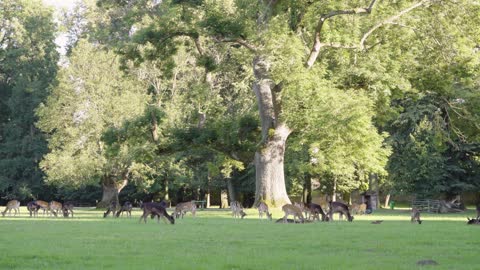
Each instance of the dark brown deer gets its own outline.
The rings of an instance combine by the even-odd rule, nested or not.
[[[42,209],[43,211],[43,215],[45,215],[46,211],[48,214],[48,202],[41,200],[36,200],[33,202],[41,208],[38,210]]]
[[[420,218],[420,211],[416,208],[412,208],[411,218],[411,222],[414,223],[414,222],[418,222],[418,224],[421,224],[422,222]]]
[[[62,203],[56,201],[52,201],[48,203],[48,211],[56,217],[57,217],[60,212],[60,210],[61,212],[63,207]]]
[[[116,201],[112,201],[103,216],[105,219],[111,212],[113,217],[114,215],[115,217],[115,214],[117,210],[117,203]]]
[[[41,207],[34,202],[36,201],[32,201],[27,204],[27,209],[29,212],[30,217],[32,217],[33,214],[33,217],[36,217],[38,213],[38,211],[40,208]]]
[[[320,221],[319,215],[323,216],[322,217],[321,221],[328,221],[329,219],[325,212],[323,210],[321,206],[317,204],[313,203],[307,203],[304,208],[306,212],[310,214],[310,216],[306,219],[311,219]]]
[[[232,215],[234,218],[238,218],[236,217],[243,219],[246,215],[246,214],[243,210],[243,208],[240,202],[236,201],[232,201],[230,205],[231,205]]]
[[[171,224],[175,224],[175,220],[174,217],[168,214],[165,207],[164,207],[159,203],[150,202],[146,203],[143,203],[142,207],[143,213],[143,214],[140,218],[139,223],[143,219],[146,224],[147,216],[153,214],[158,217],[157,222],[159,221],[160,217],[163,217],[169,220]]]
[[[283,210],[285,214],[283,218],[284,222],[284,223],[288,223],[288,219],[287,219],[289,215],[293,215],[293,219],[295,223],[297,218],[298,218],[300,222],[301,223],[305,223],[305,220],[301,209],[298,207],[294,205],[290,204],[285,204],[287,205],[282,206],[282,210]]]
[[[74,217],[73,214],[74,214],[73,210],[74,206],[74,204],[70,202],[65,202],[63,205],[62,209],[64,217],[67,218],[71,215],[72,219]]]
[[[340,202],[329,202],[329,215],[328,213],[329,220],[332,220],[333,222],[333,214],[336,213],[340,213],[340,217],[343,218],[343,215],[346,215],[349,222],[352,222],[354,218],[350,213],[348,205],[345,204]]]
[[[127,217],[131,218],[131,213],[133,206],[131,202],[127,201],[123,204],[123,205],[119,211],[117,211],[116,216],[117,217],[119,217],[121,213],[123,217],[123,212],[125,212],[127,216]]]
[[[259,217],[261,219],[262,219],[264,214],[266,214],[266,218],[269,220],[272,220],[272,215],[273,214],[269,213],[269,208],[267,204],[263,202],[260,202],[258,207]]]
[[[177,217],[177,219],[181,216],[183,220],[183,218],[186,213],[187,212],[191,212],[194,217],[195,217],[196,213],[196,209],[197,209],[196,205],[194,201],[189,201],[191,202],[185,202],[179,203],[177,204],[174,213],[176,219]]]

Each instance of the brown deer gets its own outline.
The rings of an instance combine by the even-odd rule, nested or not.
[[[113,217],[114,215],[115,217],[115,214],[117,210],[117,203],[116,201],[112,201],[103,216],[105,219],[111,212]]]
[[[320,221],[319,215],[323,216],[322,217],[322,221],[328,221],[329,219],[325,212],[324,212],[322,208],[319,204],[311,203],[307,203],[304,208],[306,213],[307,213],[310,215],[306,218],[308,219],[312,219],[313,216],[313,220],[317,220]]]
[[[61,212],[63,207],[62,203],[56,201],[52,201],[48,203],[48,211],[54,215],[56,218],[60,212],[60,210]]]
[[[127,216],[131,218],[131,213],[133,206],[131,202],[127,201],[123,204],[123,205],[119,211],[117,211],[116,216],[117,217],[119,217],[121,213],[123,217],[123,212],[125,212]]]
[[[63,205],[62,209],[64,217],[67,218],[71,215],[72,219],[73,217],[74,211],[73,213],[74,204],[70,202],[65,202]]]
[[[32,201],[27,204],[27,209],[29,212],[30,217],[32,217],[32,213],[34,218],[35,217],[36,217],[38,213],[38,211],[40,208],[41,207],[34,202],[36,201]]]
[[[352,204],[351,209],[352,209],[352,213],[355,214],[360,214],[362,215],[366,213],[366,209],[367,205],[364,203],[360,204]]]
[[[260,202],[258,207],[259,217],[261,219],[262,219],[264,214],[266,214],[266,218],[269,220],[272,220],[272,215],[273,214],[269,213],[269,208],[267,204],[263,202]]]
[[[160,204],[161,203],[147,202],[148,203],[143,203],[142,207],[143,211],[143,215],[140,218],[139,223],[143,219],[146,224],[147,216],[153,214],[157,216],[158,217],[157,222],[159,222],[160,217],[163,217],[169,220],[171,224],[174,224],[175,222],[174,216],[169,215],[166,210],[167,209]]]
[[[328,217],[329,215],[329,220],[332,220],[333,222],[333,214],[336,213],[340,213],[340,218],[342,219],[344,214],[345,215],[346,215],[349,222],[352,222],[354,218],[350,213],[348,205],[345,204],[340,202],[331,202],[330,200],[329,205],[329,212]]]
[[[243,208],[240,202],[236,201],[232,201],[230,205],[232,211],[232,215],[234,218],[238,218],[236,217],[243,219],[246,215],[246,214],[243,210]]]
[[[283,218],[285,224],[286,223],[288,222],[287,219],[289,215],[293,215],[293,219],[295,223],[297,218],[298,218],[301,224],[302,223],[305,223],[305,220],[301,209],[298,207],[294,205],[290,204],[287,204],[282,207],[282,209],[285,214]]]
[[[21,203],[17,200],[12,200],[8,202],[5,209],[2,213],[3,218],[8,210],[9,211],[9,215],[11,215],[11,210],[15,210],[14,215],[15,217],[17,213],[17,210],[20,215],[20,208],[19,210],[20,204]]]
[[[177,219],[181,216],[183,220],[183,218],[186,213],[187,212],[191,212],[194,217],[195,217],[196,213],[196,209],[197,209],[196,205],[194,201],[189,201],[191,202],[185,202],[179,203],[177,204],[175,209],[174,214]]]
[[[421,224],[423,222],[420,219],[420,211],[416,208],[412,208],[411,221],[413,224],[415,221],[419,223],[417,224]]]
[[[48,214],[48,202],[41,200],[35,200],[34,203],[40,207],[39,210],[42,209],[43,211],[43,215],[45,215],[46,211]]]

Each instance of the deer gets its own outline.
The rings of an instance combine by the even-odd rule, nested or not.
[[[366,213],[366,209],[367,205],[364,203],[360,204],[352,204],[351,209],[352,209],[352,213],[355,214],[362,214],[362,215]]]
[[[467,217],[467,225],[480,225],[480,219],[478,218],[474,219],[476,218],[473,218],[471,219]]]
[[[177,204],[175,209],[174,214],[177,219],[181,216],[183,220],[183,218],[186,213],[187,212],[191,212],[194,218],[195,216],[197,207],[194,201],[189,201],[191,202],[185,202],[179,203]]]
[[[36,201],[32,201],[27,204],[27,209],[29,212],[31,218],[33,213],[33,217],[36,217],[38,213],[38,211],[40,208],[41,207],[34,202]]]
[[[20,204],[21,203],[17,200],[12,200],[8,202],[5,209],[2,213],[3,218],[8,210],[9,211],[9,215],[11,215],[11,210],[14,210],[14,216],[16,216],[18,210],[18,214],[20,214],[20,208],[19,210]]]
[[[262,219],[264,214],[266,214],[266,218],[271,221],[272,219],[272,215],[273,214],[269,213],[269,208],[267,204],[263,202],[260,202],[258,207],[259,217],[261,219]]]
[[[49,203],[45,201],[41,200],[36,200],[33,202],[41,208],[38,208],[43,210],[43,215],[45,215],[46,211],[48,214],[48,205]]]
[[[243,219],[246,215],[246,214],[243,210],[243,208],[240,202],[236,201],[232,201],[231,204],[232,215],[234,218],[238,218],[236,217]]]
[[[73,213],[74,204],[70,202],[65,202],[63,205],[62,209],[64,217],[67,218],[68,218],[71,213],[71,215],[72,219],[73,217],[74,211]]]
[[[111,212],[113,217],[114,216],[117,209],[117,202],[115,201],[111,201],[110,205],[109,206],[103,216],[105,219]]]
[[[54,215],[56,217],[59,215],[57,214],[61,212],[63,207],[62,203],[56,201],[52,201],[48,203],[48,211]]]
[[[350,213],[348,205],[345,204],[340,202],[334,202],[330,201],[329,204],[329,212],[328,217],[329,215],[329,220],[332,220],[333,222],[333,214],[336,213],[340,213],[340,218],[342,219],[344,214],[345,215],[346,215],[349,222],[352,222],[354,218]]]
[[[418,222],[418,224],[421,224],[422,222],[420,219],[420,212],[417,208],[413,207],[415,208],[412,208],[411,221],[411,223]]]
[[[297,220],[296,222],[297,217],[301,223],[305,223],[305,220],[301,209],[298,207],[294,205],[290,204],[285,204],[287,205],[282,206],[282,210],[283,210],[285,214],[283,218],[284,223],[288,223],[288,219],[287,219],[289,215],[293,215],[293,220],[296,224]]]
[[[147,203],[143,203],[142,207],[143,211],[143,215],[140,218],[139,223],[141,223],[142,218],[146,224],[147,216],[149,215],[155,214],[158,218],[157,223],[159,222],[160,217],[163,217],[169,220],[172,225],[176,222],[173,215],[169,215],[166,210],[167,209],[160,204],[160,203],[149,202]]]
[[[123,205],[119,211],[117,211],[116,216],[117,217],[119,217],[121,213],[123,216],[123,212],[125,212],[127,216],[131,218],[131,212],[133,207],[131,202],[127,201],[123,204]]]
[[[310,216],[306,219],[309,219],[313,217],[313,220],[318,219],[316,220],[320,221],[319,215],[322,215],[322,221],[328,221],[329,219],[325,212],[324,212],[322,208],[319,204],[312,203],[309,203],[305,204],[305,212],[310,214]]]

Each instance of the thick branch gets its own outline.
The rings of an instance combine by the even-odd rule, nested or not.
[[[335,16],[350,14],[370,14],[377,0],[373,0],[367,8],[360,8],[349,10],[340,10],[332,11],[327,14],[322,15],[319,20],[317,26],[315,30],[315,36],[314,43],[311,50],[309,57],[307,61],[307,67],[312,67],[318,56],[322,45],[324,46],[325,44],[321,42],[321,32],[324,24],[326,20]]]
[[[221,38],[216,38],[217,43],[218,42],[231,43],[235,43],[240,45],[248,49],[252,52],[256,52],[257,50],[257,48],[253,45],[244,40],[239,38],[235,39]]]

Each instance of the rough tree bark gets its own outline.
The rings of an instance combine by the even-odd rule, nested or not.
[[[286,191],[284,172],[284,157],[286,141],[291,131],[286,125],[278,120],[278,115],[280,111],[280,102],[275,91],[278,91],[273,82],[269,77],[269,64],[262,56],[255,56],[253,63],[255,81],[253,85],[253,90],[256,94],[261,122],[262,130],[262,140],[259,148],[255,154],[256,178],[256,190],[254,206],[257,206],[262,201],[273,207],[279,207],[285,204],[291,203]]]
[[[119,200],[118,196],[120,192],[128,183],[128,179],[124,178],[122,181],[118,182],[115,181],[112,176],[104,176],[102,182],[103,192],[101,201],[97,204],[97,208],[105,208],[109,206],[112,201],[118,202],[117,203],[118,206],[119,204]]]

